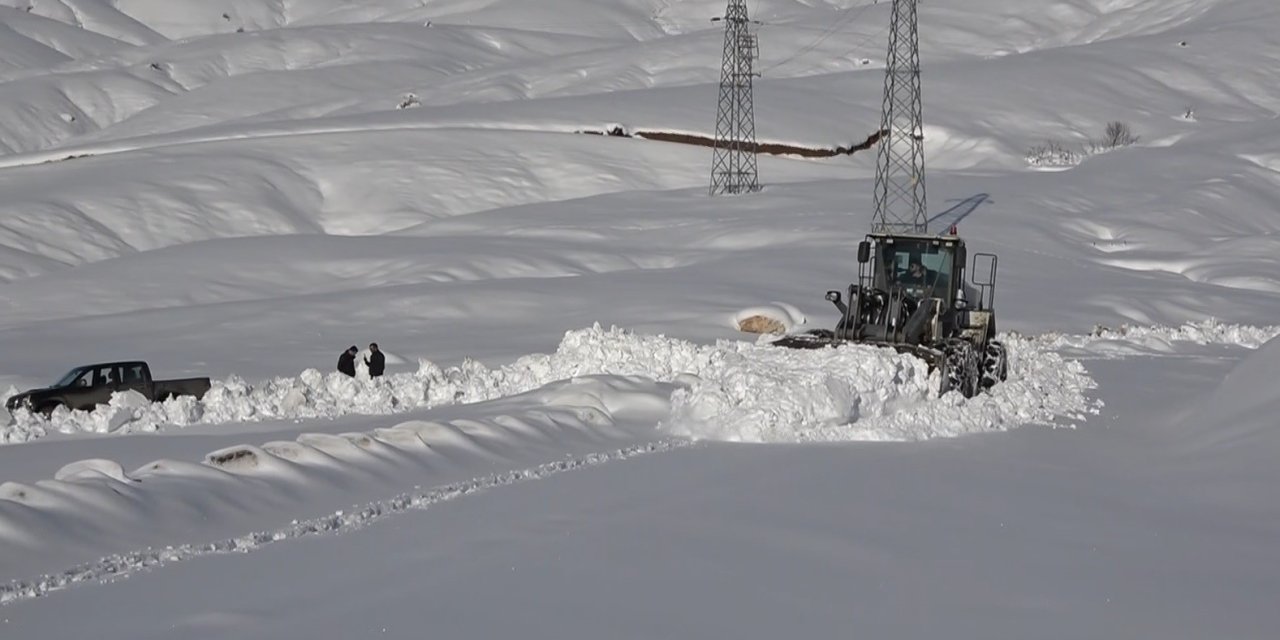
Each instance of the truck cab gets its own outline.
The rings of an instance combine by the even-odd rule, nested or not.
[[[138,361],[97,364],[78,367],[66,373],[49,389],[62,388],[79,392],[82,398],[93,401],[97,404],[104,404],[109,401],[112,394],[119,391],[135,390],[147,397],[152,397],[152,378],[150,370],[146,362]]]

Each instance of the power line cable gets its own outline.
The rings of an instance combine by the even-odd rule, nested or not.
[[[875,5],[873,4],[852,5],[842,11],[840,16],[825,28],[818,37],[794,53],[780,61],[762,70],[761,73],[771,71],[800,57],[814,50],[838,31],[858,18],[867,9]]]

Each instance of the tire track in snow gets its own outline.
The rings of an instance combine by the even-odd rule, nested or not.
[[[189,544],[110,555],[99,560],[28,580],[18,580],[0,586],[0,607],[44,596],[89,582],[103,584],[167,565],[213,555],[254,552],[273,544],[324,535],[350,533],[397,515],[427,509],[432,506],[498,488],[551,477],[564,473],[690,446],[692,441],[681,439],[667,439],[565,459],[519,470],[508,470],[423,490],[417,490],[363,505],[352,511],[340,510],[325,516],[294,522],[285,527],[201,544]]]
[[[468,131],[577,135],[583,127],[592,123],[523,123],[517,120],[466,121],[461,119],[452,121],[420,121],[393,114],[375,122],[366,116],[364,124],[342,124],[354,118],[346,116],[317,119],[321,122],[333,121],[337,124],[318,124],[298,125],[276,122],[247,125],[240,129],[217,132],[217,126],[84,143],[79,145],[37,150],[0,157],[0,169],[22,168],[87,158],[98,158],[130,153],[147,152],[197,145],[230,142],[256,142],[312,136],[406,132]],[[199,133],[210,127],[215,132]]]

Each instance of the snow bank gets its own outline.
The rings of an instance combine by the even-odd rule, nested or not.
[[[857,346],[818,350],[791,350],[733,340],[705,346],[659,335],[643,335],[598,326],[567,332],[555,353],[529,355],[494,370],[472,360],[447,369],[423,359],[417,371],[374,379],[308,370],[296,377],[281,377],[253,385],[236,376],[215,383],[203,399],[183,398],[151,404],[134,394],[118,394],[109,404],[91,412],[59,410],[48,420],[19,409],[0,430],[0,442],[19,443],[54,433],[139,433],[190,425],[282,419],[329,419],[349,415],[381,415],[451,404],[473,403],[527,392],[553,382],[583,376],[635,376],[682,386],[671,398],[672,412],[662,426],[672,433],[698,439],[762,442],[865,440],[917,440],[1007,429],[1025,424],[1082,418],[1097,408],[1087,395],[1094,386],[1083,365],[1062,355],[1065,350],[1112,357],[1173,350],[1173,343],[1226,344],[1255,348],[1280,332],[1280,328],[1221,324],[1213,320],[1176,327],[1126,327],[1098,330],[1089,335],[1006,336],[1010,354],[1010,379],[986,394],[967,400],[953,394],[938,398],[937,380],[920,360],[888,350]]]
[[[279,377],[253,386],[235,376],[215,383],[203,399],[183,398],[152,404],[122,393],[93,412],[58,410],[49,421],[20,409],[0,434],[3,442],[22,442],[53,433],[138,433],[190,425],[281,419],[323,419],[355,414],[374,415],[506,397],[579,376],[635,376],[682,386],[672,397],[672,413],[662,426],[672,433],[695,438],[759,442],[866,439],[910,440],[1008,428],[1029,422],[1050,422],[1062,416],[1078,416],[1091,408],[1085,394],[1093,385],[1080,365],[1066,361],[1035,340],[1015,340],[1011,345],[1011,380],[990,395],[970,400],[953,397],[936,398],[937,379],[919,359],[887,350],[856,346],[819,350],[792,350],[732,340],[706,346],[658,335],[642,335],[598,327],[568,332],[555,353],[531,355],[494,370],[472,360],[446,369],[424,359],[416,372],[371,379],[309,370],[294,378]]]
[[[1182,443],[1184,456],[1203,462],[1221,455],[1254,456],[1265,467],[1274,467],[1271,463],[1280,453],[1280,431],[1277,427],[1277,412],[1280,408],[1280,395],[1276,391],[1275,379],[1280,370],[1280,337],[1269,341],[1234,367],[1212,392],[1208,394],[1180,419],[1180,431],[1190,436]],[[1262,482],[1267,476],[1258,475],[1256,479]]]
[[[318,419],[354,415],[381,415],[450,404],[471,403],[514,395],[542,387],[551,382],[589,375],[639,376],[660,381],[673,381],[684,373],[707,370],[711,361],[736,348],[730,343],[707,347],[659,336],[635,335],[616,328],[608,330],[597,327],[567,333],[555,354],[532,354],[495,370],[470,360],[446,369],[422,359],[416,372],[390,375],[370,380],[365,374],[355,378],[308,369],[296,377],[280,377],[253,385],[235,376],[216,382],[202,400],[186,397],[153,404],[141,403],[119,394],[108,405],[89,412],[58,409],[49,420],[20,409],[7,425],[0,428],[0,442],[23,442],[53,433],[138,433],[190,425],[282,419]]]
[[[1120,357],[1156,353],[1172,353],[1176,351],[1175,343],[1190,343],[1202,345],[1227,345],[1255,349],[1280,335],[1280,326],[1253,326],[1223,323],[1215,319],[1208,319],[1203,321],[1187,323],[1180,326],[1151,325],[1147,326],[1122,325],[1116,328],[1098,326],[1091,334],[1077,335],[1054,333],[1041,335],[1039,340],[1050,347],[1071,352],[1087,353],[1092,356]]]

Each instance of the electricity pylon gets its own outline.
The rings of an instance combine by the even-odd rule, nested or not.
[[[875,184],[875,211],[871,231],[893,233],[927,233],[927,220],[918,37],[917,0],[894,0],[891,12],[885,82]]]
[[[759,56],[757,37],[751,33],[745,0],[729,0],[724,18],[725,33],[710,191],[711,196],[726,193],[734,194],[759,190],[753,100],[753,63]]]

